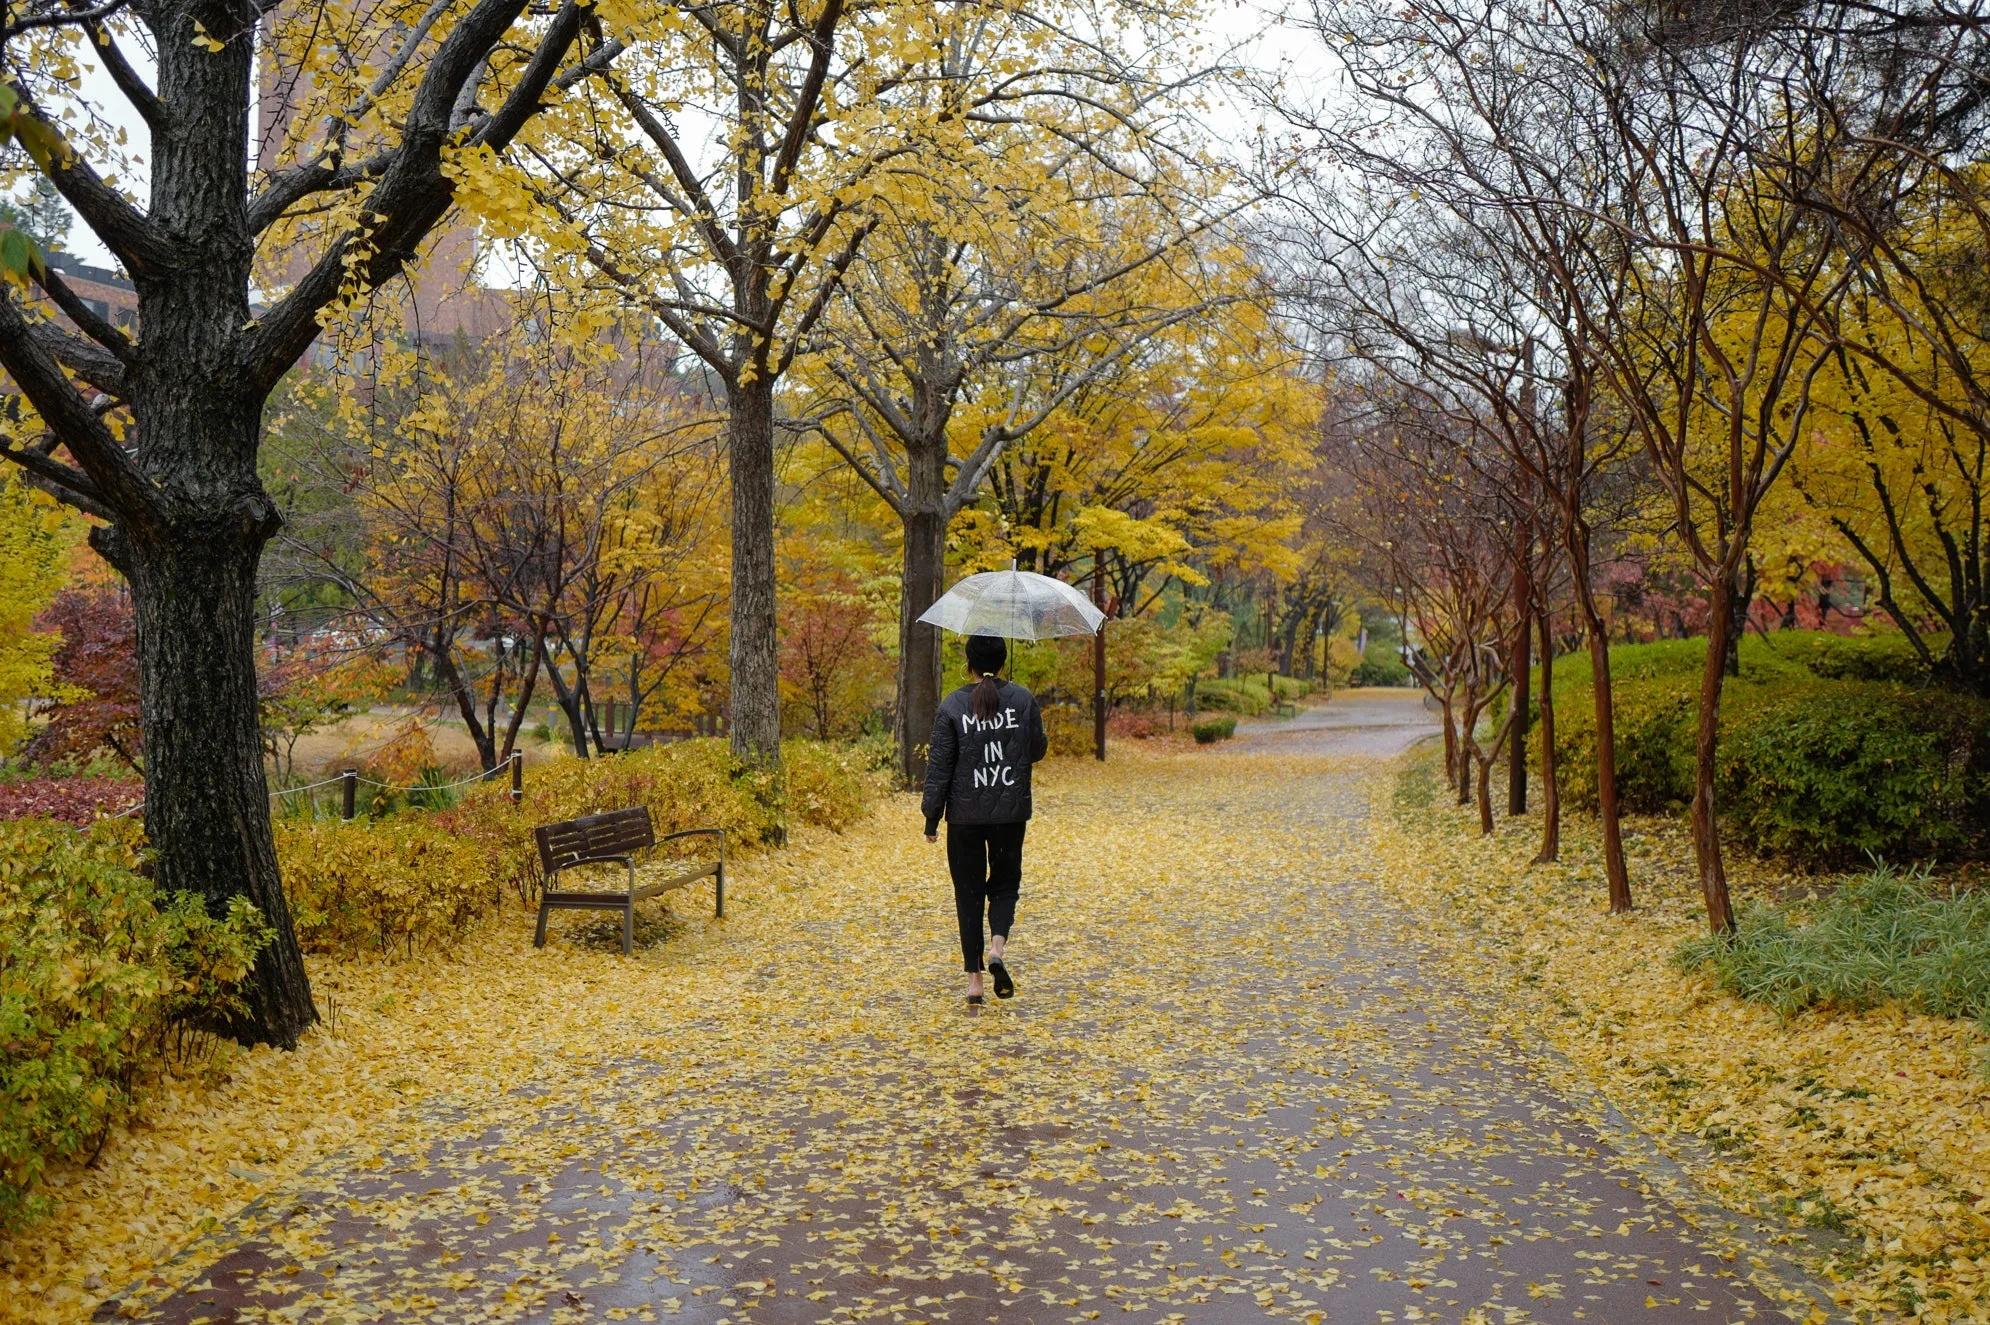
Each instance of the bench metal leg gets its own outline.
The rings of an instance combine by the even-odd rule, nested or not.
[[[724,863],[722,858],[715,875],[715,918],[722,919],[724,915],[725,883]]]
[[[542,948],[545,944],[548,921],[551,907],[548,903],[542,902],[538,915],[534,941],[535,948]]]
[[[625,957],[633,954],[633,923],[635,904],[636,883],[634,866],[632,861],[627,864],[628,878],[628,899],[624,906],[622,946],[622,952]]]

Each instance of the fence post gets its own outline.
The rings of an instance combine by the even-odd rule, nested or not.
[[[514,806],[522,802],[522,752],[514,751],[510,757],[510,798]]]
[[[353,768],[345,768],[341,774],[342,802],[341,818],[345,821],[350,821],[355,817],[356,807],[357,770]]]

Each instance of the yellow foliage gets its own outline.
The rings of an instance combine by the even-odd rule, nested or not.
[[[25,733],[24,700],[53,694],[54,684],[51,659],[60,642],[60,634],[36,632],[32,623],[61,588],[70,551],[83,534],[83,520],[25,484],[18,471],[8,466],[0,469],[0,565],[6,568],[0,576],[0,755],[9,750]]]
[[[1667,1207],[1630,1189],[1537,1085],[1533,1059],[1481,1031],[1503,1007],[1417,973],[1420,915],[1392,910],[1368,851],[1363,770],[1344,761],[1207,753],[1043,768],[1014,946],[1020,996],[964,1018],[943,852],[923,841],[908,797],[843,838],[798,831],[797,848],[740,862],[726,920],[688,915],[680,938],[639,960],[569,948],[533,950],[526,916],[490,926],[449,963],[313,963],[313,979],[335,1016],[294,1051],[239,1054],[225,1083],[176,1090],[148,1130],[119,1138],[67,1191],[65,1214],[11,1247],[0,1288],[40,1321],[83,1321],[101,1294],[149,1277],[198,1222],[260,1199],[270,1307],[302,1286],[318,1312],[350,1314],[395,1294],[431,1293],[477,1311],[519,1286],[518,1311],[587,1296],[641,1245],[671,1259],[649,1290],[657,1314],[727,1308],[690,1290],[711,1281],[743,1307],[774,1278],[816,1303],[810,1317],[895,1310],[913,1320],[945,1293],[990,1285],[1039,1318],[1135,1308],[1143,1319],[1339,1319],[1374,1267],[1433,1320],[1496,1319],[1529,1300],[1519,1279],[1492,1300],[1427,1272],[1432,1236],[1530,1238],[1529,1258],[1583,1253],[1581,1276],[1630,1294],[1747,1291],[1752,1245],[1697,1250],[1722,1230],[1625,1230],[1598,1218],[1594,1193],[1653,1212]],[[469,1260],[444,1267],[405,1234],[436,1225],[539,1250],[545,1273],[526,1285]],[[496,1153],[512,1174],[570,1183],[612,1226],[531,1183],[481,1181]],[[229,1239],[157,1273],[161,1284],[201,1284]],[[900,1248],[893,1276],[856,1274],[881,1226]],[[367,1191],[366,1224],[349,1233],[345,1181],[398,1171]],[[1530,1270],[1541,1298],[1603,1291]],[[811,1235],[804,1269],[772,1250]],[[1165,1228],[1162,1263],[1132,1229]],[[1654,1248],[1680,1253],[1659,1274]]]
[[[1125,591],[1153,574],[1196,585],[1223,573],[1291,575],[1299,566],[1293,546],[1302,524],[1294,493],[1311,464],[1310,436],[1319,408],[1318,392],[1288,369],[1286,348],[1267,308],[1247,295],[1255,275],[1245,254],[1221,249],[1201,256],[1202,284],[1189,284],[1164,263],[1130,280],[1112,296],[1137,306],[1194,307],[1213,298],[1214,305],[1154,336],[1145,351],[1057,410],[1037,431],[1005,451],[990,477],[996,521],[962,525],[956,538],[975,565],[1000,564],[1019,553],[1052,570],[1105,553],[1115,566],[1115,589]],[[957,415],[967,436],[1006,406],[998,393],[965,407]]]
[[[1770,1219],[1800,1245],[1806,1228],[1843,1225],[1853,1240],[1836,1251],[1828,1241],[1813,1253],[1859,1319],[1891,1318],[1903,1301],[1922,1301],[1925,1320],[1981,1320],[1990,1308],[1990,1286],[1973,1267],[1990,1254],[1990,1216],[1975,1195],[1990,1156],[1983,1120],[1990,1086],[1980,1072],[1981,1039],[1971,1025],[1884,1008],[1866,1013],[1819,1012],[1781,1021],[1773,1012],[1719,991],[1708,977],[1675,970],[1667,956],[1682,939],[1704,935],[1704,914],[1684,825],[1653,820],[1627,823],[1625,846],[1641,907],[1628,917],[1608,916],[1599,845],[1592,822],[1564,817],[1560,865],[1530,868],[1536,834],[1516,824],[1491,841],[1476,838],[1476,815],[1447,806],[1392,817],[1385,805],[1375,819],[1377,874],[1413,912],[1445,920],[1433,934],[1455,956],[1453,967],[1522,1042],[1543,1039],[1565,1058],[1576,1091],[1602,1095],[1652,1136],[1689,1138],[1670,1150],[1725,1203]],[[1805,886],[1744,860],[1729,861],[1740,898]]]
[[[351,953],[370,951],[411,956],[451,948],[479,917],[496,907],[501,896],[489,862],[476,844],[444,832],[444,825],[424,815],[377,820],[362,818],[349,823],[279,822],[276,829],[278,857],[298,939],[308,951]]]

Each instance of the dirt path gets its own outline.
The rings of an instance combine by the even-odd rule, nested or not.
[[[538,1036],[538,1068],[514,1090],[433,1100],[422,1144],[342,1156],[248,1213],[226,1240],[121,1305],[126,1315],[188,1324],[252,1319],[789,1322],[1361,1321],[1733,1321],[1780,1317],[1729,1242],[1667,1204],[1548,1087],[1531,1057],[1492,1036],[1464,997],[1421,967],[1413,929],[1363,876],[1363,828],[1378,761],[1429,730],[1413,700],[1371,696],[1270,731],[1254,728],[1226,752],[1046,765],[1015,943],[1020,997],[972,1017],[961,1005],[941,857],[917,837],[910,803],[808,857],[806,888],[768,873],[744,879],[737,919],[635,963],[558,950],[516,960],[535,974],[538,1018],[490,1028],[494,1038]],[[544,1000],[614,997],[627,1020],[603,1037],[561,1036]]]

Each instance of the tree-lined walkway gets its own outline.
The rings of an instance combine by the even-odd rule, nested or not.
[[[1375,762],[1253,752],[1251,742],[1230,753],[1046,765],[1015,943],[1020,997],[971,1017],[960,1003],[942,858],[919,838],[909,804],[806,859],[807,883],[769,868],[743,880],[738,917],[635,964],[549,947],[532,999],[615,999],[621,1032],[570,1034],[544,1005],[492,1037],[532,1040],[538,1066],[514,1090],[433,1101],[418,1143],[342,1156],[244,1221],[234,1250],[173,1276],[194,1286],[123,1310],[157,1320],[345,1319],[1066,1322],[1084,1320],[1662,1321],[1767,1319],[1777,1310],[1602,1143],[1460,996],[1422,970],[1401,923],[1363,876],[1362,828]]]

